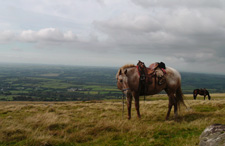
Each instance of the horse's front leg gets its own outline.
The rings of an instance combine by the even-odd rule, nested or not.
[[[196,94],[195,94],[193,95],[194,99],[195,101],[197,96]]]
[[[138,118],[141,118],[139,107],[139,94],[135,92],[133,92],[133,94],[135,101],[135,106],[137,113]]]
[[[211,98],[209,94],[208,95],[208,100],[212,99]]]
[[[132,97],[131,93],[128,92],[127,95],[127,103],[128,115],[128,119],[131,119],[131,107],[132,101]]]

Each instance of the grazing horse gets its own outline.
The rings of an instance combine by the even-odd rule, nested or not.
[[[146,90],[144,95],[153,95],[165,90],[169,98],[169,102],[167,115],[166,116],[166,120],[168,120],[172,106],[174,106],[174,114],[176,119],[178,115],[178,113],[177,109],[179,108],[180,104],[182,104],[187,108],[184,102],[181,87],[181,77],[178,71],[170,67],[166,67],[166,70],[165,68],[166,73],[164,76],[165,80],[162,84],[158,84],[159,79],[157,77],[153,76],[151,78],[151,83],[148,83],[147,90]],[[141,117],[139,109],[139,98],[140,92],[139,87],[140,77],[139,72],[137,66],[136,66],[132,64],[125,65],[119,69],[117,75],[116,74],[117,82],[117,87],[126,95],[127,99],[128,119],[132,118],[131,117],[131,109],[132,97],[134,97],[135,103],[135,107],[137,112],[137,116],[140,118]]]
[[[208,96],[208,100],[212,99],[211,98],[211,97],[208,91],[204,88],[205,89],[195,89],[193,92],[193,96],[196,101],[196,98],[198,94],[204,96],[204,101],[205,99],[205,97]]]

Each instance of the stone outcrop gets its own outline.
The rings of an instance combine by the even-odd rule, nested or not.
[[[225,146],[225,125],[219,124],[214,124],[210,126],[205,129],[202,133],[200,137],[200,141],[199,145],[202,146]]]

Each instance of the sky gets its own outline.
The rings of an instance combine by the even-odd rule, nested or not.
[[[140,60],[145,62],[146,66],[155,62],[163,62],[168,66],[170,66],[180,71],[206,73],[225,74],[225,0],[124,0],[22,0],[11,0],[9,1],[1,1],[0,10],[0,63],[24,63],[47,64],[94,66],[119,67],[128,63],[135,64]]]

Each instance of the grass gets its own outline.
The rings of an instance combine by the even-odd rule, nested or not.
[[[199,137],[202,131],[208,126],[215,123],[219,123],[224,124],[225,118],[225,98],[224,94],[219,94],[215,96],[212,94],[213,100],[201,100],[204,98],[200,98],[197,100],[192,100],[191,96],[186,95],[187,100],[185,101],[190,108],[189,110],[182,108],[178,119],[174,120],[172,111],[169,121],[165,121],[166,111],[167,113],[168,98],[164,95],[160,95],[147,97],[148,101],[141,101],[140,107],[142,118],[137,120],[136,112],[133,103],[132,107],[132,119],[127,121],[126,117],[127,111],[125,107],[124,118],[122,115],[122,106],[121,101],[113,100],[78,102],[0,102],[0,145],[25,145],[29,146],[50,145],[76,145],[80,146],[87,145],[132,145],[137,146],[141,145],[160,146],[193,146],[199,144]],[[159,96],[159,100],[155,99]]]

